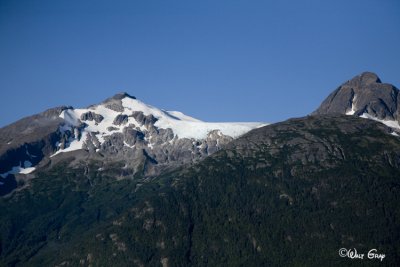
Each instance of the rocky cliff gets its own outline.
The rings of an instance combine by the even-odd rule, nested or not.
[[[380,78],[375,74],[371,72],[365,72],[344,83],[335,90],[325,99],[317,110],[311,114],[340,114],[353,115],[365,118],[377,120],[382,122],[396,130],[400,129],[399,123],[400,121],[400,97],[399,90],[393,85],[381,82]]]

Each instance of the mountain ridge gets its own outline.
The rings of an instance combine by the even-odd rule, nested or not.
[[[254,128],[266,124],[260,123],[211,123],[203,122],[177,111],[169,112],[146,104],[125,92],[121,92],[99,103],[82,109],[65,106],[49,109],[43,112],[20,120],[0,129],[0,180],[3,184],[0,189],[0,195],[16,188],[15,176],[23,181],[27,174],[34,172],[36,168],[47,167],[53,163],[72,157],[71,167],[89,159],[106,158],[112,161],[125,161],[127,170],[125,175],[136,174],[146,177],[156,175],[163,170],[199,160],[217,151],[233,139]],[[10,184],[9,190],[5,190],[5,184]],[[25,165],[29,166],[29,172]]]
[[[223,134],[223,129],[209,131],[206,139],[179,138],[173,127],[182,122],[191,126],[204,123],[181,113],[156,109],[122,93],[84,109],[61,107],[28,118],[13,129],[0,129],[0,138],[8,142],[13,131],[25,139],[16,148],[0,155],[1,176],[0,181],[0,265],[17,267],[22,266],[323,266],[375,266],[398,266],[400,262],[400,208],[398,204],[400,192],[400,139],[392,123],[397,110],[386,108],[396,103],[394,98],[387,98],[394,86],[382,84],[376,74],[364,73],[343,84],[324,101],[316,113],[253,129],[235,138]],[[385,255],[385,259],[349,259],[338,254],[340,248],[355,249],[363,254],[373,248]],[[34,126],[44,128],[39,134]]]

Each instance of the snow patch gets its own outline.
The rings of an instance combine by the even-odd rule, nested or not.
[[[205,139],[210,131],[218,130],[223,134],[235,138],[255,128],[267,125],[263,123],[212,123],[204,122],[195,119],[180,112],[173,111],[171,112],[164,111],[144,103],[136,99],[124,98],[122,102],[124,108],[130,110],[143,112],[146,116],[151,114],[158,119],[154,126],[164,129],[171,128],[174,133],[178,138],[182,138]]]
[[[24,163],[23,164],[18,166],[14,166],[11,170],[5,173],[1,174],[0,175],[2,178],[6,178],[9,174],[28,174],[32,172],[37,168],[33,167],[32,168],[32,163],[29,161],[24,161]]]
[[[347,115],[354,115],[356,110],[354,108],[354,104],[352,104],[352,106],[351,110],[345,113]]]
[[[67,152],[69,152],[77,150],[82,149],[83,146],[87,139],[87,132],[82,132],[82,135],[80,139],[79,140],[76,138],[71,138],[67,141],[70,141],[66,144],[67,146],[66,148],[58,150],[57,152],[50,156],[51,157],[52,157],[60,153]]]
[[[151,115],[152,115],[157,118],[162,118],[160,117],[168,116],[173,119],[177,119],[176,118],[167,112],[159,109],[150,105],[148,105],[144,103],[139,100],[126,97],[121,100],[122,101],[122,105],[125,109],[125,112],[130,111],[136,111],[143,112],[144,116]]]
[[[63,110],[59,116],[61,118],[62,118],[70,125],[77,126],[79,124],[79,120],[75,115],[75,110],[71,109],[66,109],[68,110]],[[68,125],[66,126],[67,128],[68,126]]]
[[[400,129],[400,126],[398,122],[394,120],[382,120],[370,115],[371,114],[365,113],[363,113],[360,117],[362,118],[371,119],[382,123],[392,128]]]
[[[199,120],[184,114],[182,112],[176,111],[166,111],[166,112],[174,117],[178,118],[178,119],[186,121],[189,121],[202,122]]]
[[[134,145],[130,145],[124,141],[124,146],[131,148],[134,148],[136,146]]]
[[[354,115],[356,111],[355,106],[356,96],[354,96],[354,98],[352,100],[352,105],[351,110],[346,112],[345,114],[348,115]]]
[[[223,134],[235,138],[257,127],[266,124],[256,123],[210,123],[204,122],[182,121],[160,120],[155,123],[157,127],[166,129],[167,128],[171,128],[174,133],[179,138],[205,139],[211,131],[215,130],[219,130]]]

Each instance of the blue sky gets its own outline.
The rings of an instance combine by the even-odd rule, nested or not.
[[[376,72],[382,80],[400,87],[400,0],[272,1],[133,1],[48,1],[0,0],[0,127],[25,116],[40,112],[48,108],[63,105],[84,107],[101,101],[117,92],[126,91],[145,102],[166,110],[177,110],[206,121],[257,121],[274,122],[305,115],[313,111],[328,94],[343,82],[366,70]]]

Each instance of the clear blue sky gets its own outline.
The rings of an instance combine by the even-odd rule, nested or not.
[[[167,110],[178,110],[205,121],[258,121],[273,122],[306,115],[315,109],[324,98],[341,83],[366,70],[376,72],[382,80],[400,87],[400,0],[275,1],[206,1],[151,1],[82,1],[0,0],[0,127],[25,116],[43,111],[48,108],[63,105],[82,107],[97,103],[119,91],[126,91],[145,102]]]

